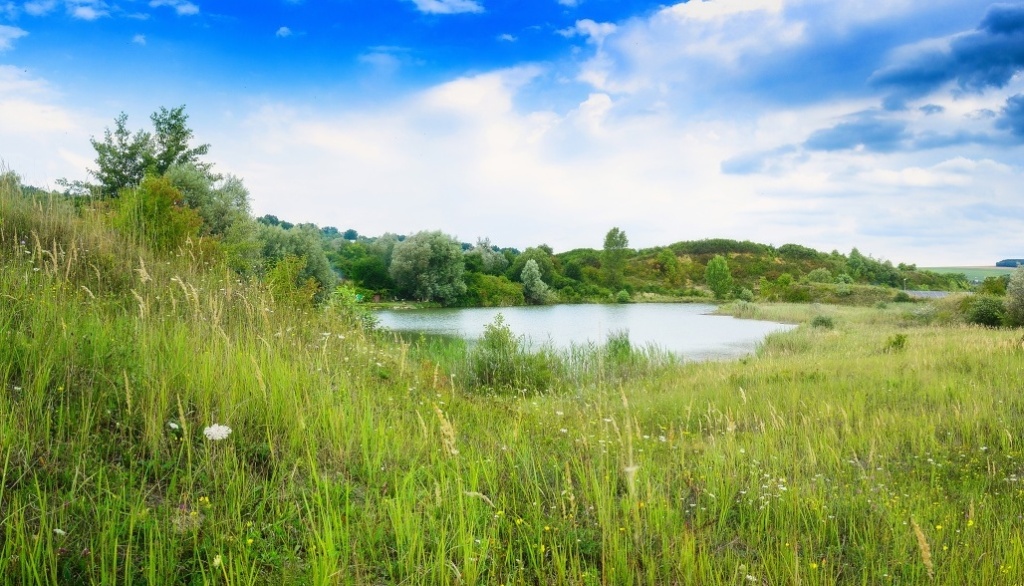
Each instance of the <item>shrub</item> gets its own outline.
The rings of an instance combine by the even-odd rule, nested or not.
[[[911,296],[907,292],[903,291],[898,291],[893,298],[893,302],[912,302],[913,300]]]
[[[908,338],[906,334],[899,333],[893,335],[888,338],[883,349],[884,352],[889,353],[893,353],[903,351],[906,346]]]
[[[990,327],[999,327],[1003,323],[1006,313],[1003,301],[996,297],[985,295],[979,295],[972,297],[966,308],[965,314],[965,318],[968,323]]]
[[[1024,267],[1018,267],[1011,275],[1006,291],[1005,309],[1008,323],[1013,326],[1024,326]]]
[[[750,289],[746,288],[742,288],[739,293],[737,297],[742,301],[748,302],[753,301],[754,297],[753,293]]]
[[[629,293],[625,290],[620,290],[616,296],[616,303],[631,303],[631,297]]]
[[[819,315],[815,316],[811,322],[812,327],[819,328],[830,329],[834,328],[835,324],[833,318],[827,316]]]
[[[805,281],[813,283],[830,283],[834,281],[831,273],[827,268],[821,267],[810,271],[805,277]]]
[[[525,340],[513,333],[501,314],[498,314],[492,323],[485,326],[482,338],[473,349],[469,357],[469,370],[473,385],[479,388],[494,391],[518,392],[541,391],[549,388],[553,379],[557,359],[549,352],[542,351],[531,354],[526,348]]]

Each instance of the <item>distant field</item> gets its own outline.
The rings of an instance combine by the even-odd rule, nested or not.
[[[983,267],[976,267],[922,267],[923,269],[940,273],[962,273],[970,280],[982,280],[988,277],[1006,275],[1010,274],[1014,269],[1003,267]]]

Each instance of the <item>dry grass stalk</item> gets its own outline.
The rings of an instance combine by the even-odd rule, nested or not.
[[[432,405],[439,421],[443,444],[446,452],[453,456],[457,456],[460,452],[456,447],[456,433],[452,425],[443,412],[437,405]]]
[[[911,518],[911,524],[915,534],[920,552],[922,562],[925,566],[927,570],[929,578],[934,578],[934,569],[930,547],[926,538],[922,530],[916,522]]]

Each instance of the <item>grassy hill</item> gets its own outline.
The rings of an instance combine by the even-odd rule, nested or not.
[[[756,354],[740,361],[684,364],[647,355],[621,343],[577,356],[527,356],[498,330],[486,355],[400,342],[364,328],[358,312],[342,297],[315,309],[211,261],[199,241],[157,254],[113,232],[103,211],[25,195],[11,182],[0,183],[0,578],[7,584],[992,584],[1024,581],[1024,549],[1020,545],[1024,344],[1020,332],[950,324],[949,305],[891,304],[881,308],[737,303],[729,311],[802,323],[795,332],[770,337]]]

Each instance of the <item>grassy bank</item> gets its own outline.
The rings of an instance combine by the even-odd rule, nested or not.
[[[548,390],[518,393],[463,381],[479,374],[464,352],[445,362],[435,350],[364,331],[346,306],[317,310],[276,304],[265,290],[194,259],[187,248],[168,258],[125,246],[95,218],[4,192],[0,197],[0,574],[6,583],[269,584],[994,584],[1024,580],[1024,545],[1018,532],[1024,470],[1024,342],[1019,331],[943,325],[915,316],[921,304],[888,304],[885,308],[767,305],[740,305],[744,315],[804,323],[793,332],[769,337],[757,354],[739,361],[678,364],[611,347],[587,350],[578,359],[510,354],[524,376],[548,367]],[[218,439],[213,423],[231,427],[226,439]]]

